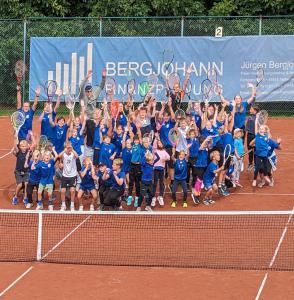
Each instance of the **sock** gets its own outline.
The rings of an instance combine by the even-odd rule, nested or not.
[[[65,201],[62,201],[62,206],[66,206],[66,205]]]
[[[71,202],[71,206],[74,206],[74,202],[72,200]]]

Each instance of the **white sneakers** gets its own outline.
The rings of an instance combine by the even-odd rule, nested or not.
[[[157,201],[156,197],[153,197],[152,199],[151,206],[154,207],[156,206],[156,199]]]
[[[151,206],[154,207],[156,206],[156,202],[157,200],[160,206],[164,206],[164,202],[163,197],[159,196],[157,198],[155,197],[152,198]]]

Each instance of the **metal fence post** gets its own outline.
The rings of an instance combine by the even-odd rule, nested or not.
[[[260,14],[259,19],[259,36],[263,35],[262,34],[262,17]]]
[[[102,34],[102,17],[100,17],[100,21],[99,22],[100,25],[99,28],[100,26],[99,31],[99,35],[101,38]]]
[[[26,39],[27,31],[27,21],[25,18],[24,21],[23,26],[24,24],[23,33],[23,57],[24,67],[26,64]],[[26,88],[25,90],[26,84],[26,72],[24,72],[22,80],[23,81],[22,86],[22,94],[24,100],[25,98],[25,94]]]
[[[181,22],[181,37],[185,36],[184,35],[184,18],[182,15]]]

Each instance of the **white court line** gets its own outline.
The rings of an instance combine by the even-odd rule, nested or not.
[[[1,156],[0,159],[2,159],[12,153],[11,149],[9,152]]]
[[[275,250],[274,254],[269,265],[269,268],[272,268],[277,256],[280,249],[280,247],[283,241],[285,236],[288,229],[288,225],[289,225],[292,219],[294,212],[294,207],[293,207],[291,215],[290,215],[286,224],[283,231],[277,246]],[[264,277],[262,282],[260,286],[256,297],[255,300],[259,300],[259,298],[262,292],[268,277],[268,272],[267,272]]]
[[[41,257],[41,261],[45,258],[59,246],[69,237],[80,227],[92,216],[90,215],[85,219],[70,232],[61,240],[54,246],[43,256]]]
[[[9,290],[19,281],[30,272],[33,268],[33,266],[30,267],[23,273],[13,282],[4,290],[0,293],[0,297],[1,297]]]

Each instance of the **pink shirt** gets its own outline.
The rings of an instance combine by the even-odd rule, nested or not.
[[[160,150],[158,149],[157,149],[153,152],[156,153],[157,153],[160,158],[159,161],[154,164],[154,167],[160,167],[165,168],[165,165],[166,161],[170,160],[170,156],[166,151],[165,149]]]

